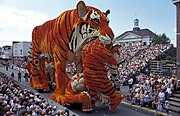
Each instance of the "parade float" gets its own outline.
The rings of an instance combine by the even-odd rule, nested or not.
[[[105,104],[109,104],[109,109],[114,110],[119,104],[124,97],[124,95],[116,91],[118,79],[118,72],[117,70],[118,64],[114,56],[116,50],[114,50],[114,36],[113,32],[109,26],[109,20],[107,16],[111,11],[102,12],[98,9],[91,6],[86,6],[82,0],[77,3],[76,9],[69,10],[64,12],[54,19],[46,22],[43,24],[34,28],[32,34],[32,41],[31,46],[29,50],[29,54],[27,64],[27,68],[31,78],[30,83],[32,87],[36,89],[40,89],[44,91],[49,91],[49,79],[53,80],[56,86],[54,92],[50,97],[50,99],[54,100],[64,106],[76,103],[82,103],[82,111],[88,111],[92,110],[93,106],[99,106]],[[66,72],[66,68],[67,64],[74,62],[76,66],[76,71],[74,75],[70,75]],[[110,78],[107,76],[108,70],[111,74]]]

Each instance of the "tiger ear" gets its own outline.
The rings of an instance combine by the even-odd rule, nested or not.
[[[85,20],[85,18],[87,11],[85,3],[83,1],[79,1],[77,5],[78,15],[79,17]]]
[[[108,9],[105,13],[106,17],[109,13],[110,15],[110,10]]]

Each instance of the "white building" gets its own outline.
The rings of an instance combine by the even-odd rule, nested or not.
[[[140,29],[139,26],[139,21],[140,20],[136,19],[134,21],[134,27],[132,31],[127,31],[122,34],[116,38],[116,42],[121,45],[124,46],[131,46],[143,44],[144,45],[150,45],[152,41],[152,40],[155,36],[155,34],[151,31],[148,29]]]
[[[10,46],[3,46],[1,49],[1,58],[4,59],[11,59],[12,57],[12,47]]]
[[[31,43],[29,42],[23,41],[21,42],[15,41],[14,40],[12,45],[13,47],[13,57],[15,61],[15,59],[18,60],[16,59],[21,60],[25,60],[26,57],[27,59],[28,54],[28,50]]]

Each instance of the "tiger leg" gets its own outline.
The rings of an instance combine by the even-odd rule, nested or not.
[[[110,104],[109,108],[110,110],[114,110],[119,104],[121,101],[121,100],[126,96],[120,93],[116,93],[115,91],[116,91],[115,85],[114,87],[111,82],[108,82],[110,81],[106,78],[105,78],[100,81],[98,81],[100,82],[94,81],[94,83],[89,85],[89,87],[94,87],[91,89],[98,91],[108,97],[104,99],[110,100]]]
[[[62,55],[58,55],[56,52],[53,57],[54,57],[55,74],[55,79],[56,87],[54,92],[50,97],[50,99],[54,100],[58,102],[62,105],[65,105],[65,94],[64,96],[65,92],[65,89],[68,81],[69,81],[66,74],[66,60],[62,60],[64,59]]]
[[[32,61],[31,72],[30,70],[31,74],[31,81],[30,82],[32,86],[36,89],[40,89],[43,87],[39,85],[43,85],[41,84],[43,83],[41,79],[39,78],[41,74],[40,73],[40,68],[39,61],[40,63],[39,58],[39,52],[37,52],[37,51],[33,49],[32,52]]]
[[[65,103],[69,104],[78,103],[82,103],[83,105],[82,106],[82,110],[85,111],[91,111],[92,109],[92,105],[90,95],[86,92],[82,92],[77,94],[67,96],[66,99],[67,102]]]
[[[40,73],[39,79],[41,83],[41,85],[40,86],[43,91],[50,91],[49,85],[48,82],[49,81],[48,78],[47,74],[45,72],[45,58],[41,58],[39,59],[40,63],[39,61],[40,68],[39,75]]]
[[[28,51],[28,57],[26,67],[27,71],[28,69],[29,75],[33,74],[31,73],[32,61],[32,49],[31,44]]]
[[[100,93],[104,90],[102,88],[100,91],[99,86],[96,86],[100,83],[93,81],[93,83],[89,84],[88,85],[88,92],[93,100],[95,100],[95,106],[97,107],[102,105],[105,104],[109,103],[110,99],[108,96],[102,95],[102,93]],[[88,79],[89,80],[85,82],[91,81],[93,80]],[[102,84],[101,82],[100,84]]]
[[[40,56],[41,53],[38,48],[39,48],[36,42],[33,42],[32,45],[32,50],[31,50],[32,52],[30,56],[29,54],[30,58],[31,65],[30,70],[31,78],[30,83],[35,89],[39,89],[48,90],[48,87],[50,86],[47,86],[48,82],[47,77],[45,73],[44,66],[45,68],[45,58],[41,57]]]
[[[93,101],[94,99],[95,103],[94,105],[97,106],[95,107],[101,106],[101,102],[102,98],[101,97],[98,93],[98,92],[92,89],[90,88],[92,87],[88,87],[89,89],[88,88],[88,93],[89,93]]]
[[[95,88],[94,89],[94,84],[86,84],[86,85],[88,88],[88,93],[90,94],[91,98],[95,100],[96,101],[100,101],[100,98]],[[87,82],[85,83],[92,83],[94,81],[90,79],[89,79],[85,81]]]
[[[109,83],[103,84],[102,84],[101,88],[103,88],[104,90],[102,92],[104,95],[109,96],[110,100],[110,104],[109,109],[111,110],[115,110],[115,109],[119,104],[125,96],[124,94],[120,93],[116,93],[116,90],[115,85],[114,87],[110,81]],[[106,89],[104,89],[105,87]]]

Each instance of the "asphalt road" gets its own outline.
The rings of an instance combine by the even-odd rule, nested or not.
[[[81,106],[79,105],[77,105],[69,107],[68,108],[77,114],[79,114],[81,116],[93,116],[91,115],[96,116],[152,116],[154,113],[143,112],[142,110],[135,109],[134,107],[121,103],[120,104],[114,111],[110,111],[108,107],[109,106],[103,106],[94,108],[93,111],[89,112],[85,112],[81,111]]]

